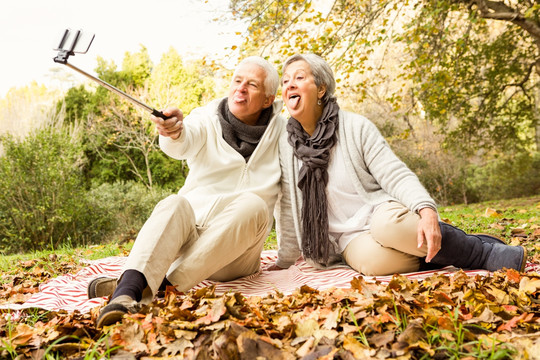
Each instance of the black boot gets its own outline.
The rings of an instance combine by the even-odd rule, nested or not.
[[[483,242],[494,243],[507,244],[502,240],[492,235],[486,234],[474,234],[471,236],[475,236],[480,238]]]
[[[495,271],[504,268],[511,268],[523,272],[526,262],[526,252],[524,247],[507,245],[501,240],[489,235],[475,235],[467,234],[463,231],[451,225],[440,221],[441,235],[442,233],[441,249],[431,261],[431,263],[445,266],[452,265],[456,267],[467,269],[483,269],[491,271]]]

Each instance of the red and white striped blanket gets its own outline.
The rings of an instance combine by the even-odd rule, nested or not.
[[[255,274],[228,282],[203,281],[194,288],[199,288],[214,285],[216,294],[222,294],[229,291],[241,293],[245,296],[263,296],[276,291],[286,294],[290,294],[303,285],[322,290],[330,288],[350,288],[351,279],[362,275],[347,267],[324,270],[317,270],[302,260],[298,260],[296,264],[287,269],[279,271],[268,271],[262,270]],[[87,299],[87,284],[93,279],[101,276],[118,277],[121,273],[126,257],[111,257],[89,262],[89,265],[76,273],[59,276],[42,284],[39,291],[23,304],[5,304],[0,307],[15,310],[27,308],[41,308],[54,311],[61,310],[87,312],[92,308],[103,304],[107,298],[101,298]],[[452,266],[444,269],[403,274],[409,278],[420,280],[437,273],[453,273],[458,270]],[[261,258],[262,267],[273,262],[277,259],[277,252],[273,250],[263,251]],[[367,282],[377,280],[383,283],[389,282],[393,276],[379,276],[375,277],[363,276]],[[471,276],[478,275],[487,275],[489,271],[479,270],[471,270],[465,272]],[[525,271],[540,271],[540,265],[528,263]]]

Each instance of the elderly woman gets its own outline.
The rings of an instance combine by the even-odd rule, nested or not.
[[[374,124],[363,116],[341,110],[334,97],[335,81],[331,68],[322,58],[313,54],[291,56],[283,65],[282,97],[290,115],[286,134],[280,139],[281,195],[276,214],[279,245],[278,260],[268,269],[273,270],[290,267],[301,255],[310,263],[318,267],[328,267],[344,263],[366,275],[384,275],[417,271],[430,267],[454,266],[494,271],[505,267],[523,271],[526,261],[526,248],[505,245],[503,241],[488,235],[471,235],[440,221],[435,203],[416,176],[392,151]]]

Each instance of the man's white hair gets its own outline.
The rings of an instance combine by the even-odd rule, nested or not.
[[[265,94],[267,96],[276,96],[279,85],[279,76],[277,71],[268,61],[263,58],[259,56],[251,56],[244,59],[239,63],[238,68],[242,65],[247,64],[255,64],[261,68],[265,71],[266,75],[264,82]]]

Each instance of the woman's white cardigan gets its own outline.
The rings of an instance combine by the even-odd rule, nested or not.
[[[367,204],[376,205],[390,200],[398,201],[414,212],[426,207],[436,209],[436,204],[413,172],[395,155],[384,138],[373,123],[363,116],[345,111],[339,110],[338,143],[343,153],[345,166],[357,192]],[[301,254],[301,236],[302,228],[301,221],[302,195],[300,190],[297,186],[299,168],[292,149],[287,140],[288,135],[285,131],[280,138],[279,144],[281,175],[281,190],[275,214],[276,220],[276,228],[279,247],[277,265],[283,268],[287,268],[295,262]],[[331,258],[331,263],[340,262],[342,256],[335,251]],[[334,244],[334,250],[339,248]]]

